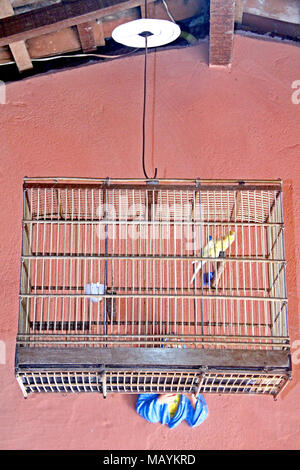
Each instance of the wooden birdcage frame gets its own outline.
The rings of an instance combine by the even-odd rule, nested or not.
[[[21,278],[19,321],[16,351],[16,375],[24,395],[34,392],[101,392],[105,397],[107,393],[160,393],[169,392],[269,394],[276,397],[291,376],[290,351],[288,329],[281,181],[194,180],[148,180],[49,178],[25,178],[24,182]],[[234,242],[221,252],[204,256],[203,249],[208,240],[221,240],[230,230],[235,232]],[[203,268],[193,277],[196,266]]]

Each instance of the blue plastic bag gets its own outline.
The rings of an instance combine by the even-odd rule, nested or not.
[[[192,428],[199,425],[208,417],[208,408],[205,400],[202,395],[198,395],[196,404],[194,409],[189,399],[185,395],[181,395],[179,404],[175,414],[171,419],[168,407],[168,404],[162,404],[158,402],[159,394],[140,394],[136,404],[136,410],[138,414],[151,423],[161,422],[161,424],[167,424],[170,428],[174,428],[180,424],[184,419]]]

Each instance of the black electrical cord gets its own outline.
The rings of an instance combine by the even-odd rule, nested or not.
[[[144,88],[143,109],[143,118],[142,135],[143,139],[142,146],[142,161],[143,171],[146,179],[150,179],[152,178],[149,178],[145,168],[145,128],[146,109],[147,87],[147,58],[148,50],[147,37],[152,34],[151,33],[145,32],[141,34],[145,39],[145,50],[144,71]],[[145,0],[145,18],[147,18],[147,0]],[[155,168],[153,179],[155,179],[157,175],[157,168]]]

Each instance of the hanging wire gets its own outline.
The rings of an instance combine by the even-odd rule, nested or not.
[[[139,50],[139,48],[136,48],[131,51],[127,53],[115,55],[111,55],[92,53],[67,54],[58,55],[56,56],[37,58],[31,58],[32,63],[33,62],[43,62],[50,61],[58,59],[71,58],[97,57],[100,58],[113,60],[131,55]],[[16,65],[16,61],[10,61],[8,62],[0,63],[0,66],[11,65]]]
[[[145,39],[145,50],[144,71],[144,87],[143,108],[143,120],[142,133],[143,139],[142,137],[143,142],[142,143],[142,164],[144,175],[146,179],[150,179],[146,171],[145,166],[145,140],[146,112],[146,108],[147,86],[147,63],[148,45],[147,41],[148,33],[146,32],[142,35]],[[145,0],[145,18],[147,18],[147,0]],[[155,168],[155,170],[154,175],[152,179],[155,179],[157,175],[157,168]]]
[[[170,12],[170,11],[167,4],[165,0],[162,0],[162,2],[165,8],[168,15],[172,22],[176,23],[175,19],[174,18]]]

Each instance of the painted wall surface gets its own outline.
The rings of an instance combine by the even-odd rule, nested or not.
[[[6,347],[6,362],[0,365],[0,449],[261,449],[296,449],[300,447],[300,386],[299,382],[300,338],[298,298],[299,294],[300,216],[300,107],[292,83],[300,79],[300,48],[287,44],[236,36],[234,48],[234,61],[231,70],[210,69],[207,65],[207,43],[181,50],[160,51],[149,56],[149,103],[147,115],[147,166],[149,175],[157,165],[159,177],[244,178],[283,178],[290,330],[294,363],[293,380],[275,402],[269,396],[206,396],[210,416],[199,428],[191,429],[184,423],[174,430],[144,421],[135,412],[136,396],[111,395],[105,400],[99,395],[33,395],[24,400],[14,376],[14,351],[17,328],[22,208],[22,177],[31,176],[142,177],[141,154],[143,78],[143,55],[41,76],[7,85],[6,104],[0,104],[0,180],[0,210],[1,287],[0,292],[1,340]]]

